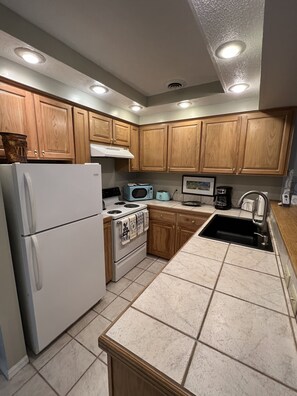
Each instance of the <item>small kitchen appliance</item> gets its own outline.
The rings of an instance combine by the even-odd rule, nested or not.
[[[123,198],[128,201],[132,201],[147,200],[153,199],[153,186],[149,184],[143,183],[128,183],[128,184],[124,186],[123,193]]]
[[[232,191],[232,187],[228,186],[218,186],[217,188],[216,186],[215,203],[215,208],[218,209],[223,210],[227,210],[231,209],[232,205],[231,199]]]
[[[169,201],[171,199],[170,194],[168,191],[160,190],[156,192],[156,199],[162,201]]]

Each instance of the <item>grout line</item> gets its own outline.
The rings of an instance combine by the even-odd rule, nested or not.
[[[30,361],[29,362],[28,364],[34,369],[34,374],[25,381],[20,387],[15,390],[16,391],[12,393],[12,396],[14,395],[22,388],[37,374],[38,374],[38,370],[32,365]],[[0,371],[0,374],[2,374],[4,379],[4,381],[9,382],[13,379],[9,380],[6,379],[6,378]],[[26,366],[24,366],[16,375],[23,370]]]
[[[87,368],[78,379],[73,385],[67,392],[66,395],[68,395],[71,391],[77,384],[86,373],[96,361],[98,359],[95,359]]]
[[[207,342],[201,341],[199,340],[198,342],[221,354],[227,357],[236,362],[245,366],[274,381],[286,387],[287,388],[296,392],[297,388],[292,387],[289,385],[264,372],[261,371],[255,367],[252,366],[244,362],[239,360],[231,355],[227,354],[227,353],[215,348],[209,344],[205,343]]]
[[[184,389],[185,382],[188,375],[189,370],[193,360],[194,354],[197,348],[198,343],[197,340],[194,344],[194,345],[191,352],[190,357],[185,370],[181,383],[181,385]]]
[[[38,374],[46,384],[53,390],[56,395],[60,395],[59,394],[53,387],[43,376],[40,372],[37,372],[37,376]]]
[[[190,283],[194,285],[202,287],[207,289],[208,290],[213,290],[213,287],[207,286],[200,283],[195,282],[188,279],[183,278],[173,274],[165,272],[163,272],[161,273],[167,276],[170,276],[177,279]]]
[[[278,278],[282,279],[279,275],[275,275],[267,272],[265,272],[258,270],[242,266],[232,263],[226,262],[225,260],[225,264],[230,265],[235,267],[240,268],[244,270],[248,270],[254,272],[266,275],[271,276],[278,279]],[[278,271],[279,273],[279,270]]]

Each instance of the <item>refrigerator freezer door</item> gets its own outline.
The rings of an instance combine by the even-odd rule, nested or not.
[[[27,284],[20,287],[28,297],[26,301],[27,306],[22,308],[27,312],[24,325],[27,341],[34,353],[38,353],[104,296],[106,290],[105,281],[105,270],[103,248],[103,226],[102,215],[99,215],[31,236],[23,237],[27,257],[24,262],[27,267],[27,276],[22,278],[21,283],[27,278]]]
[[[58,226],[101,213],[102,209],[101,174],[101,166],[98,164],[76,165],[62,164],[15,164],[9,165],[11,168],[11,176],[14,180],[13,187],[17,190],[14,195],[18,201],[12,206],[14,211],[16,207],[20,207],[20,235],[31,235]]]

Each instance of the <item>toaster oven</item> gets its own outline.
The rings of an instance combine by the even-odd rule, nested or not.
[[[129,185],[129,184],[124,186],[123,192],[123,196],[124,200],[130,201],[147,200],[153,199],[153,186],[148,184],[137,184]]]

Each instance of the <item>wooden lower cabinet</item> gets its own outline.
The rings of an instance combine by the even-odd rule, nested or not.
[[[148,245],[147,249],[148,253],[167,259],[172,258],[175,253],[179,250],[207,219],[211,215],[202,213],[189,213],[189,211],[183,210],[165,209],[167,210],[151,208],[149,206],[150,220],[150,226],[148,232]]]
[[[106,283],[110,282],[112,279],[112,236],[111,223],[111,219],[110,217],[108,218],[104,218],[104,245],[105,265],[105,271]]]

